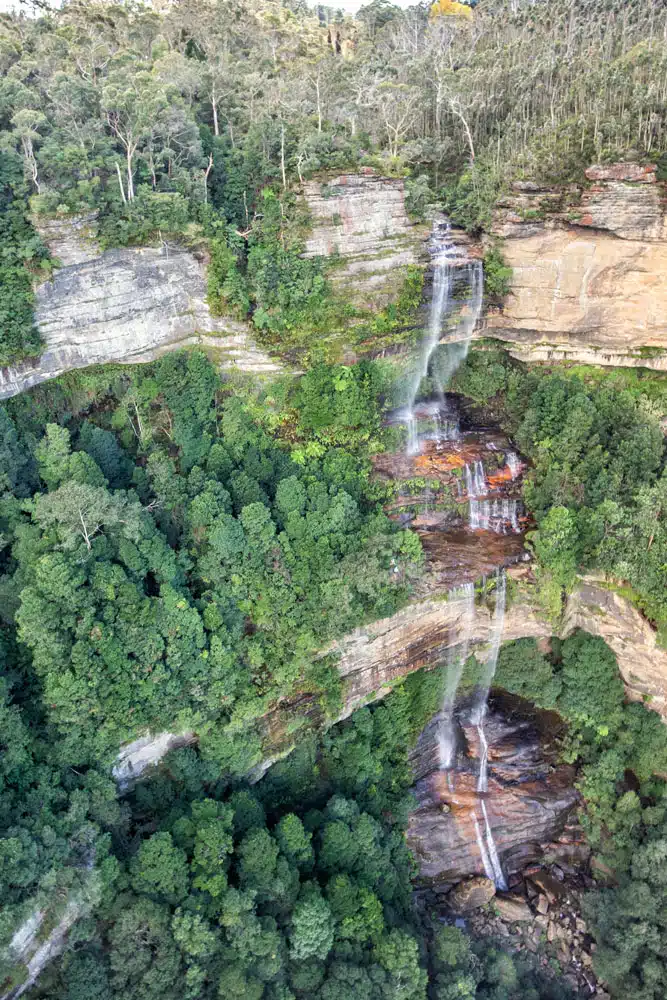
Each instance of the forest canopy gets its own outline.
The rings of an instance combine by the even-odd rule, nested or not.
[[[39,353],[40,344],[30,318],[29,274],[44,266],[46,255],[28,220],[96,212],[102,246],[140,244],[175,237],[196,246],[205,239],[213,254],[211,301],[214,308],[251,318],[267,343],[293,343],[300,327],[325,333],[345,319],[345,311],[328,304],[321,262],[299,258],[306,220],[295,201],[302,182],[314,174],[376,167],[384,175],[406,176],[408,207],[419,217],[430,202],[443,204],[455,222],[473,230],[484,226],[503,187],[517,175],[550,185],[582,180],[586,165],[627,155],[659,161],[667,149],[665,77],[667,12],[660,0],[632,4],[621,0],[481,0],[463,15],[444,4],[430,13],[426,4],[402,10],[383,0],[374,0],[353,19],[294,0],[290,3],[250,0],[178,0],[159,9],[143,5],[69,1],[34,18],[19,14],[0,14],[0,163],[7,213],[3,270],[7,291],[0,337],[0,364]]]

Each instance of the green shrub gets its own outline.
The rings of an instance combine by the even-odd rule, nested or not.
[[[500,246],[496,244],[487,251],[483,259],[484,271],[484,287],[487,296],[495,300],[502,300],[508,295],[511,289],[512,268],[507,265]]]

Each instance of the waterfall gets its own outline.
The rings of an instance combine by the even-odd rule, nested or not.
[[[475,830],[477,843],[480,853],[485,874],[491,881],[496,882],[496,874],[491,862],[486,843],[481,831],[477,815],[473,812],[472,817]]]
[[[488,490],[483,464],[481,460],[477,460],[474,464],[472,468],[466,463],[464,470],[464,474],[466,486],[466,492],[470,498],[475,498],[485,496]]]
[[[472,715],[472,721],[477,726],[482,726],[486,714],[487,700],[496,669],[504,625],[506,598],[506,575],[504,569],[498,568],[496,575],[496,600],[493,619],[490,644],[481,685],[480,685],[476,702]],[[480,781],[486,782],[486,774],[480,768]],[[486,789],[479,787],[480,791]]]
[[[498,534],[505,534],[510,531],[518,534],[521,530],[518,519],[518,508],[516,499],[506,499],[501,502],[497,499],[493,501],[473,499],[469,500],[469,525],[472,530],[481,530],[492,531]]]
[[[441,407],[444,403],[444,390],[466,356],[474,328],[480,316],[483,302],[483,267],[480,261],[464,263],[465,259],[451,237],[451,227],[447,222],[442,233],[437,226],[432,237],[432,242],[435,246],[433,273],[433,287],[428,328],[422,342],[417,366],[408,384],[408,401],[403,414],[408,433],[407,451],[410,456],[420,452],[420,435],[415,406],[421,383],[428,373],[434,353],[439,344],[444,324],[451,307],[453,278],[456,273],[457,285],[462,275],[469,290],[467,301],[461,309],[455,333],[445,342],[446,350],[442,352],[442,361],[433,366],[433,376],[438,386]],[[448,420],[444,435],[446,439],[456,439],[458,435],[458,425]],[[437,441],[442,431],[439,419],[434,429]]]
[[[437,736],[439,752],[440,769],[447,770],[452,766],[456,745],[453,715],[458,687],[468,654],[475,613],[474,596],[474,583],[468,583],[452,590],[448,596],[448,602],[461,602],[463,606],[461,621],[460,647],[455,660],[447,665],[445,688]]]
[[[485,872],[494,882],[497,888],[503,891],[507,891],[508,887],[502,868],[489,821],[485,802],[483,798],[480,800],[485,826],[486,842],[488,850],[488,859],[490,863],[491,876],[485,863]]]
[[[516,479],[521,470],[521,463],[515,452],[509,452],[506,457],[507,462],[511,475],[511,479]]]
[[[408,454],[413,455],[419,453],[419,432],[414,410],[416,400],[422,380],[427,374],[432,355],[439,342],[444,318],[449,309],[452,279],[451,272],[451,264],[445,250],[435,259],[433,286],[429,325],[427,332],[422,343],[418,366],[409,385],[409,399],[406,412],[406,419],[408,430]]]
[[[476,704],[472,713],[471,720],[476,727],[479,739],[480,755],[477,791],[483,795],[488,791],[488,744],[484,727],[489,693],[496,669],[504,624],[506,599],[506,577],[504,569],[498,569],[496,579],[496,600],[492,625],[491,639],[482,683],[479,690]],[[482,856],[485,870],[488,876],[493,879],[498,888],[507,889],[489,821],[485,801],[481,798],[481,807],[485,825],[486,849]],[[478,833],[478,844],[481,837]],[[486,853],[487,861],[483,860]]]
[[[464,274],[469,293],[467,300],[461,311],[456,330],[446,343],[436,359],[434,374],[441,394],[449,384],[453,376],[466,358],[473,332],[482,310],[484,277],[482,261],[473,261],[458,269]]]

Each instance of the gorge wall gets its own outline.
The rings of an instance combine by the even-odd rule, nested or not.
[[[662,184],[656,180],[656,167],[628,164],[588,168],[586,185],[573,185],[567,189],[551,189],[528,182],[517,182],[498,206],[490,238],[500,240],[502,253],[513,271],[511,290],[501,309],[490,310],[477,332],[477,338],[493,337],[505,342],[512,356],[526,362],[567,361],[589,364],[667,370],[667,288],[662,280],[667,266],[667,221]],[[403,181],[363,175],[341,175],[327,183],[308,181],[303,192],[314,224],[307,246],[307,254],[340,255],[342,265],[333,271],[334,281],[345,288],[346,298],[366,307],[385,305],[396,293],[402,271],[408,264],[427,264],[426,226],[412,225],[406,213]]]
[[[305,183],[303,189],[306,205],[312,221],[312,228],[306,244],[305,256],[340,256],[341,265],[332,272],[333,284],[344,290],[346,300],[362,308],[381,308],[395,298],[406,268],[424,259],[428,227],[413,225],[406,213],[404,180],[376,176],[372,169],[364,173],[339,175],[326,181],[312,180]]]
[[[50,223],[42,233],[54,256],[63,266],[55,270],[53,278],[36,288],[35,319],[47,347],[39,359],[0,369],[0,399],[7,398],[72,369],[111,362],[133,363],[150,361],[168,350],[192,344],[202,344],[221,367],[260,373],[276,372],[279,366],[253,344],[246,325],[227,318],[212,317],[206,299],[206,270],[204,261],[186,249],[170,246],[109,250],[101,253],[95,241],[91,220],[83,218],[62,224]]]
[[[497,209],[492,235],[502,241],[502,253],[513,271],[511,291],[501,309],[489,310],[475,336],[500,339],[514,357],[527,362],[561,361],[667,370],[667,287],[662,279],[667,267],[667,223],[661,186],[654,168],[624,164],[587,171],[589,186],[557,190],[519,181]],[[206,301],[206,266],[204,258],[176,245],[101,251],[95,239],[93,217],[48,222],[39,229],[61,267],[36,290],[36,321],[47,346],[41,358],[0,370],[0,400],[69,370],[110,362],[131,363],[149,361],[165,351],[197,343],[205,347],[220,367],[258,373],[276,372],[279,366],[253,343],[246,324],[224,317],[212,317]],[[379,309],[395,299],[410,264],[427,266],[428,225],[414,225],[406,214],[404,180],[380,177],[371,171],[306,182],[302,191],[312,223],[305,254],[340,257],[330,277],[347,302],[363,309]]]
[[[325,652],[337,655],[337,668],[343,681],[342,710],[335,721],[342,721],[363,705],[387,696],[395,682],[419,669],[444,665],[448,651],[458,644],[465,626],[466,609],[460,601],[448,601],[446,590],[406,606],[393,616],[362,627],[336,642]],[[555,629],[528,598],[514,600],[507,609],[502,636],[503,643],[520,638],[549,638],[557,631],[563,639],[578,628],[603,638],[616,655],[628,698],[647,702],[667,722],[667,651],[657,646],[654,630],[630,602],[592,578],[583,581],[568,599],[561,628]],[[321,721],[321,709],[316,696],[302,695],[297,700],[284,702],[261,721],[265,759],[251,774],[256,781],[274,761],[290,752],[295,744],[294,721],[297,714],[301,720]],[[169,750],[197,741],[194,732],[146,734],[122,748],[112,771],[121,789],[126,788],[149,768],[156,765]],[[470,649],[484,646],[494,633],[493,610],[483,605],[476,608]],[[525,576],[525,567],[508,570],[509,578]]]
[[[586,174],[590,187],[556,190],[518,181],[496,211],[494,234],[502,240],[502,252],[513,273],[511,292],[501,309],[488,314],[480,335],[505,340],[511,355],[524,362],[569,361],[590,364],[667,370],[667,290],[663,278],[667,265],[667,226],[662,185],[656,179],[656,168],[628,164],[589,168]]]

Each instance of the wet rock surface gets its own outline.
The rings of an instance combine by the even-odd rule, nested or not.
[[[480,792],[477,787],[481,754],[478,729],[470,723],[468,705],[458,709],[458,748],[453,768],[441,771],[438,742],[439,715],[424,730],[410,759],[416,780],[413,790],[417,804],[410,817],[407,839],[419,866],[420,881],[442,891],[462,877],[485,872],[479,834],[487,819],[506,879],[520,871],[530,862],[542,858],[565,833],[564,850],[568,853],[566,824],[579,798],[574,786],[575,769],[558,761],[558,739],[561,729],[559,719],[551,713],[535,713],[517,699],[493,698],[483,726],[488,744],[488,791]]]

